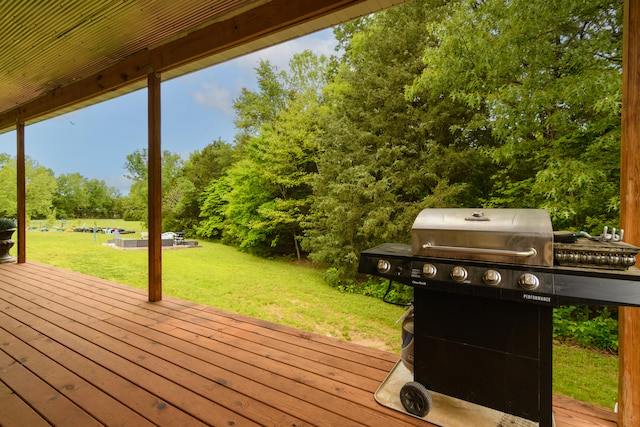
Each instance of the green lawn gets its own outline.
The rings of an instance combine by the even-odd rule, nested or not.
[[[370,297],[342,293],[324,283],[323,271],[306,264],[298,264],[284,260],[268,260],[249,255],[220,244],[200,241],[200,248],[163,251],[163,294],[177,297],[318,333],[398,353],[400,349],[400,327],[394,323],[403,313],[403,309]],[[29,231],[27,235],[27,259],[103,278],[143,289],[147,288],[147,250],[118,250],[103,245],[113,236],[103,234]],[[612,409],[617,399],[617,357],[556,343],[554,347],[554,392]],[[124,237],[137,237],[142,229],[139,224],[120,221],[88,220],[81,223],[68,221],[66,227],[82,226],[119,227],[138,232]]]
[[[400,327],[394,323],[403,313],[403,309],[369,297],[342,293],[327,285],[322,278],[322,270],[282,260],[267,260],[243,253],[224,245],[208,242],[200,242],[201,248],[163,250],[163,294],[197,302],[310,331],[351,341],[361,342],[375,347],[400,352]],[[113,236],[103,234],[29,231],[27,235],[27,259],[53,265],[144,289],[147,287],[147,250],[118,250],[103,245]]]
[[[596,404],[613,410],[617,399],[618,369],[618,357],[614,355],[608,355],[582,348],[565,345],[555,345],[553,371],[554,393],[570,396],[578,400]]]

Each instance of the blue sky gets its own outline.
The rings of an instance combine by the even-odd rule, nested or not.
[[[147,146],[147,107],[146,88],[127,95],[25,127],[25,149],[26,155],[54,171],[55,175],[78,173],[89,179],[98,178],[127,195],[130,183],[122,176],[125,172],[124,165],[128,154]],[[162,148],[187,158],[190,152],[201,149],[218,138],[231,144],[235,136],[233,103],[243,87],[253,90],[257,89],[255,69],[261,59],[267,60],[284,70],[293,54],[309,49],[319,54],[332,55],[336,42],[330,29],[320,32],[304,37],[162,83]],[[0,135],[0,152],[16,155],[16,132],[12,131]]]

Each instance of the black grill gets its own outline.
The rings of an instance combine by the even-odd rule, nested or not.
[[[568,305],[640,306],[640,272],[632,265],[639,249],[618,241],[587,239],[564,240],[561,244],[553,243],[553,233],[546,212],[538,210],[503,210],[436,209],[422,211],[412,230],[412,245],[386,243],[361,253],[359,271],[414,287],[414,379],[430,390],[478,404],[538,423],[542,427],[552,427],[552,367],[553,307]],[[562,258],[561,262],[549,261]]]

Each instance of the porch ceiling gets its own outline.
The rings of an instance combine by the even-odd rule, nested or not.
[[[0,118],[0,133],[12,130],[17,120],[32,123],[133,91],[145,86],[147,72],[161,72],[163,80],[179,76],[297,37],[402,3],[406,0],[234,0],[59,0],[52,2],[27,2],[12,0],[0,0]]]

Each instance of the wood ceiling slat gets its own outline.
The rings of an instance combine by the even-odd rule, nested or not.
[[[14,124],[17,116],[31,123],[101,101],[139,88],[137,79],[127,80],[130,74],[140,75],[140,70],[148,68],[147,58],[150,52],[159,52],[172,58],[167,61],[154,55],[163,73],[163,80],[216,64],[247,53],[406,1],[402,0],[298,0],[291,2],[276,0],[121,0],[0,0],[0,134]],[[217,52],[204,55],[188,43],[180,43],[180,48],[189,51],[189,55],[176,55],[161,48],[182,39],[189,41],[190,35],[223,22],[234,22],[239,18],[243,26],[237,30],[245,35],[239,41],[228,40],[229,32],[224,35],[228,48],[222,46]],[[108,93],[100,80],[105,72],[122,69],[123,74],[109,78],[121,78],[121,82],[109,87]],[[71,86],[83,88],[77,91],[79,98],[74,100],[59,96],[60,90]],[[258,30],[253,34],[246,26],[259,28],[264,18],[274,23],[276,30]],[[293,24],[278,26],[278,15],[287,15]],[[306,8],[315,12],[291,20],[291,15]],[[269,10],[269,17],[260,17],[258,10]],[[207,36],[216,44],[218,33],[211,33]],[[212,45],[205,40],[195,40],[200,46]],[[131,57],[140,58],[140,64],[129,61]],[[45,112],[40,110],[43,105],[52,106]],[[273,5],[281,10],[274,12]]]
[[[163,41],[239,6],[244,2],[237,0],[225,0],[210,2],[199,0],[143,2],[130,0],[94,1],[74,0],[57,2],[53,7],[50,2],[25,2],[5,1],[0,4],[3,26],[0,30],[0,52],[11,52],[11,61],[0,61],[0,87],[6,88],[0,103],[0,111],[14,106],[43,92],[51,90],[92,74],[136,52]]]

